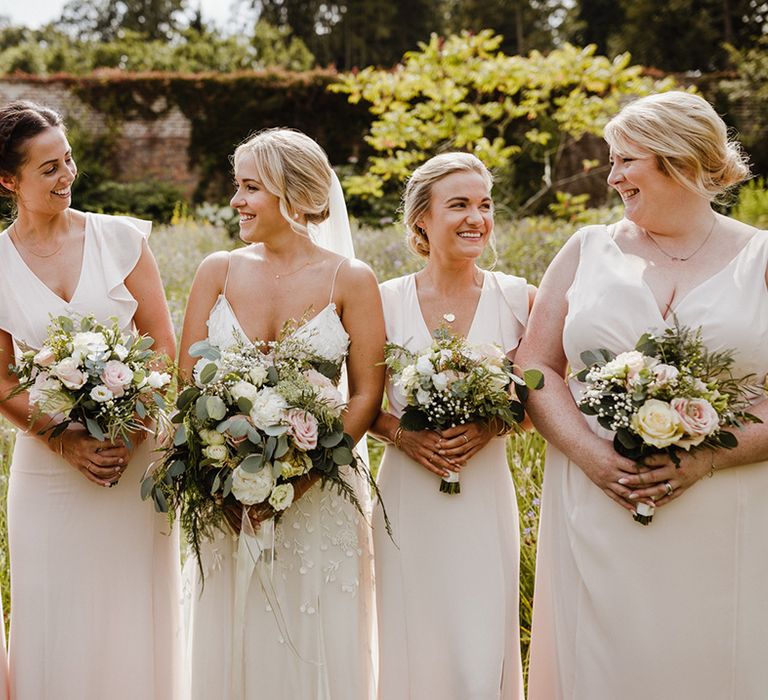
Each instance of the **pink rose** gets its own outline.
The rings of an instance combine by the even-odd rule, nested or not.
[[[55,361],[55,355],[52,349],[48,347],[43,347],[34,355],[33,361],[38,365],[46,368],[51,366]]]
[[[333,385],[330,379],[315,369],[310,369],[305,372],[305,376],[311,385],[318,388],[332,387]]]
[[[687,437],[677,443],[686,449],[699,444],[709,435],[716,431],[719,426],[719,418],[717,413],[710,403],[704,399],[692,399],[676,398],[671,401],[672,408],[678,414],[681,425]]]
[[[87,382],[87,375],[79,369],[76,361],[73,358],[69,357],[62,360],[52,367],[52,374],[56,376],[68,389],[79,389]]]
[[[112,392],[115,397],[119,397],[124,395],[124,390],[131,382],[133,378],[133,372],[128,366],[121,362],[116,360],[111,360],[106,363],[104,369],[101,374],[101,379],[105,386]]]
[[[679,370],[673,366],[660,363],[653,368],[654,375],[656,384],[661,385],[668,384],[677,378],[679,374]]]
[[[313,449],[317,446],[318,432],[318,424],[316,419],[310,414],[304,411],[297,409],[292,409],[287,412],[286,419],[289,426],[289,433],[293,438],[296,446],[299,450],[306,451]]]

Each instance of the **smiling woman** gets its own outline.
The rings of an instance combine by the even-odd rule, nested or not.
[[[584,227],[567,242],[546,272],[519,356],[520,363],[539,367],[545,375],[545,389],[531,394],[528,408],[536,426],[548,441],[535,587],[528,697],[532,700],[640,700],[645,697],[710,699],[763,697],[768,677],[763,651],[768,644],[768,613],[764,583],[768,576],[765,534],[768,529],[768,404],[763,393],[755,391],[750,412],[763,420],[736,431],[738,447],[679,451],[677,465],[668,452],[649,456],[637,463],[614,450],[614,434],[576,408],[588,386],[580,381],[589,350],[600,348],[615,355],[632,350],[645,332],[659,336],[679,325],[694,329],[711,353],[733,351],[732,377],[755,376],[761,383],[768,372],[768,235],[713,210],[712,203],[749,174],[745,160],[714,109],[701,96],[669,91],[629,103],[604,129],[613,163],[608,182],[623,197],[625,218],[612,224]],[[659,401],[655,418],[661,426],[665,409],[680,403],[686,387],[673,381],[667,403]],[[653,525],[641,528],[629,514],[641,515],[655,506]]]
[[[54,426],[59,417],[45,414],[30,421],[30,394],[22,391],[0,403],[0,413],[19,428],[11,464],[8,501],[8,525],[11,567],[11,600],[10,685],[12,698],[58,698],[70,700],[179,698],[180,671],[178,542],[168,533],[166,521],[138,498],[138,481],[151,459],[155,439],[150,430],[132,434],[131,443],[98,441],[74,422],[54,438],[45,430]],[[0,366],[7,368],[24,344],[42,348],[51,316],[93,316],[101,323],[116,317],[122,332],[136,331],[153,336],[158,352],[174,356],[175,341],[157,267],[145,241],[150,229],[148,222],[88,214],[71,209],[71,188],[77,172],[61,119],[55,112],[28,102],[15,102],[0,109],[0,194],[13,200],[18,213],[13,223],[0,237]],[[6,368],[0,374],[0,397],[6,398],[19,383]],[[52,365],[51,373],[66,383],[65,368]]]
[[[393,526],[394,543],[386,535],[381,509],[377,509],[374,536],[379,627],[379,700],[438,697],[443,700],[488,699],[519,700],[523,694],[518,622],[518,574],[519,532],[515,495],[498,426],[476,420],[440,431],[407,431],[400,421],[407,402],[402,390],[390,379],[387,384],[388,412],[380,412],[371,431],[387,444],[380,471],[379,487]],[[387,281],[381,285],[388,341],[416,353],[430,346],[438,328],[465,338],[475,346],[496,344],[512,359],[522,336],[534,290],[521,278],[480,269],[476,263],[487,245],[492,245],[494,224],[490,174],[482,162],[468,153],[446,153],[432,158],[414,172],[404,194],[404,216],[410,247],[427,261],[419,273]],[[439,488],[440,479],[456,484],[461,473],[461,489]]]

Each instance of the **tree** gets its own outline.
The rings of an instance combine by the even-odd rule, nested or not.
[[[534,50],[526,57],[506,55],[499,50],[501,37],[487,29],[475,35],[466,32],[443,39],[434,36],[417,51],[406,54],[403,64],[391,72],[369,68],[345,75],[330,89],[347,94],[351,102],[367,101],[375,118],[366,140],[375,153],[367,162],[365,173],[346,178],[347,194],[376,199],[399,188],[414,168],[439,151],[450,149],[472,151],[507,182],[506,200],[532,204],[558,188],[558,166],[566,151],[585,134],[601,134],[603,126],[627,98],[672,87],[672,80],[656,83],[642,75],[641,67],[631,66],[628,54],[612,60],[596,55],[594,47],[580,49],[568,44],[545,55]]]
[[[99,41],[111,41],[119,37],[122,31],[129,30],[137,33],[151,40],[169,40],[178,33],[183,24],[186,0],[70,0],[64,7],[60,21],[61,25],[76,31],[79,36]]]

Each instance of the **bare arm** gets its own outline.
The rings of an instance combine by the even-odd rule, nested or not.
[[[527,369],[538,368],[544,375],[544,388],[530,393],[527,407],[534,424],[546,440],[554,445],[580,466],[587,476],[611,498],[628,510],[633,511],[635,505],[628,500],[630,489],[618,483],[619,479],[638,472],[636,465],[616,453],[610,441],[599,438],[588,427],[584,417],[577,407],[564,380],[567,369],[567,362],[562,343],[564,324],[568,308],[566,294],[574,279],[579,260],[580,236],[576,235],[569,240],[550,265],[539,288],[524,339],[516,355],[516,363]]]
[[[142,244],[142,252],[137,264],[125,280],[126,287],[139,304],[133,319],[139,333],[150,335],[155,341],[153,350],[167,355],[173,360],[176,355],[176,347],[175,336],[158,266],[146,240]]]
[[[186,307],[179,350],[179,365],[182,375],[187,381],[191,377],[193,368],[198,359],[189,356],[189,349],[191,345],[207,337],[208,333],[206,322],[218,296],[222,291],[229,262],[229,253],[222,251],[208,256],[199,266],[192,284]]]
[[[342,308],[342,322],[350,338],[347,366],[349,389],[349,401],[344,417],[345,429],[357,442],[372,425],[381,404],[384,382],[383,351],[385,340],[384,320],[381,300],[376,279],[369,267],[360,261],[352,261],[341,268],[338,281]]]

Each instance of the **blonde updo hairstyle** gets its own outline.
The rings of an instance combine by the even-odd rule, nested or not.
[[[260,180],[268,192],[279,198],[279,211],[297,234],[309,236],[308,228],[296,219],[297,215],[303,215],[308,224],[319,224],[329,217],[329,196],[332,179],[332,170],[326,153],[315,141],[300,131],[284,128],[272,128],[261,131],[250,137],[236,148],[232,160],[235,165],[243,158],[252,158]]]
[[[605,127],[604,134],[606,142],[623,156],[638,157],[649,151],[655,156],[660,171],[691,191],[710,201],[723,201],[726,191],[750,177],[748,160],[738,143],[729,138],[727,126],[710,104],[700,96],[685,92],[671,91],[643,97],[625,106]]]
[[[404,192],[402,202],[403,218],[406,228],[407,242],[411,250],[421,257],[428,258],[430,252],[428,234],[417,222],[428,213],[431,203],[433,185],[450,174],[463,171],[475,172],[484,178],[490,192],[493,182],[492,175],[484,164],[473,154],[462,152],[450,152],[434,156],[416,169],[409,179]],[[492,235],[489,244],[495,255],[495,241]]]

